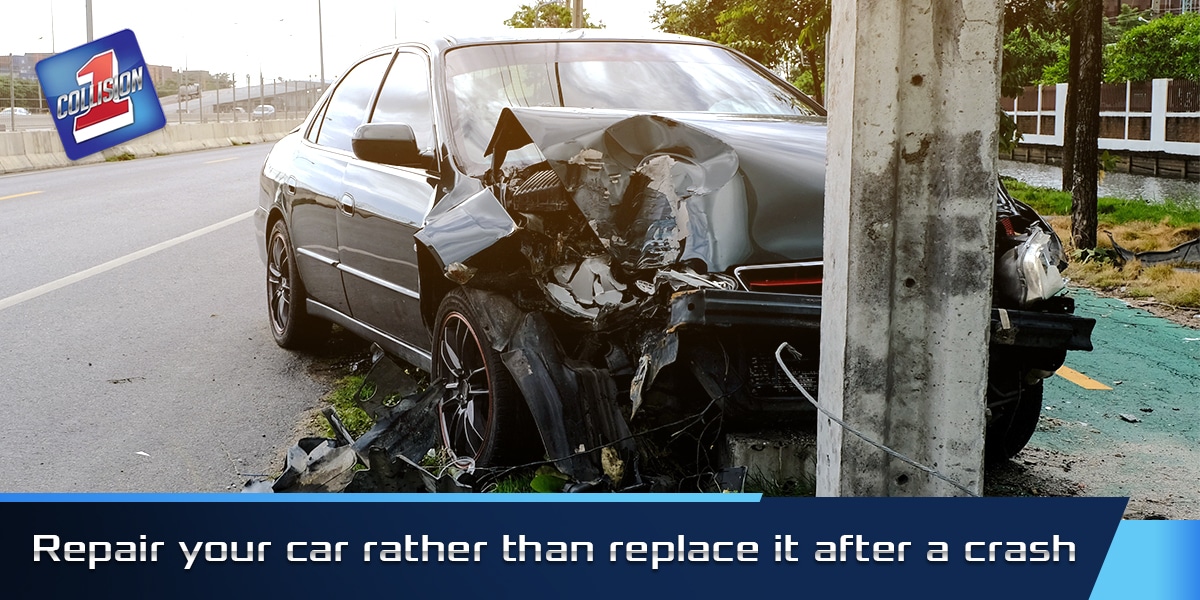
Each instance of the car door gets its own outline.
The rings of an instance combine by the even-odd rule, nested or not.
[[[428,156],[428,163],[417,168],[386,165],[355,159],[348,162],[345,173],[341,209],[338,215],[339,253],[347,297],[354,318],[369,324],[402,341],[415,356],[405,357],[419,363],[422,357],[427,359],[430,340],[421,318],[417,258],[413,235],[421,226],[431,204],[438,180],[428,58],[422,51],[401,49],[391,65],[370,118],[371,123],[404,123],[412,128],[423,155]]]
[[[340,79],[325,106],[314,120],[295,158],[294,172],[285,183],[285,194],[292,194],[290,231],[297,258],[297,265],[310,297],[342,313],[350,314],[341,272],[337,267],[339,259],[337,217],[344,188],[343,181],[347,162],[353,159],[350,140],[354,129],[366,120],[373,99],[391,57],[389,53],[369,57],[355,66]]]

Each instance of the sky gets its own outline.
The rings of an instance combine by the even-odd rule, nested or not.
[[[93,34],[96,39],[123,29],[132,29],[148,64],[206,70],[212,73],[234,73],[244,83],[246,73],[263,74],[265,78],[315,79],[320,70],[317,9],[319,0],[93,0]],[[324,72],[331,81],[362,54],[398,38],[504,29],[503,21],[529,0],[324,0],[320,2],[324,44]],[[0,0],[0,54],[64,51],[86,42],[85,0]],[[593,22],[603,22],[609,30],[649,30],[656,0],[584,0],[584,7]]]

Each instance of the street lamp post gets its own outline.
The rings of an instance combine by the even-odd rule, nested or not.
[[[203,102],[204,82],[204,75],[202,71],[199,78],[198,101],[200,117],[200,121],[202,124],[205,123],[205,119]]]
[[[318,16],[319,42],[320,74],[320,85],[322,90],[325,82],[325,76],[323,52],[323,23],[321,15],[321,4],[320,0],[317,0]]]

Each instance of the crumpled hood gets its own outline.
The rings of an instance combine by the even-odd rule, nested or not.
[[[711,271],[724,271],[739,265],[821,258],[826,128],[823,119],[695,113],[642,114],[623,111],[549,108],[512,108],[503,110],[487,152],[493,156],[493,177],[502,172],[508,154],[531,143],[537,147],[594,232],[619,262],[634,270],[662,267],[697,258]]]

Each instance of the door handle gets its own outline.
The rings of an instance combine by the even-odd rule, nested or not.
[[[342,213],[348,216],[353,216],[355,203],[354,198],[348,193],[344,193],[340,200],[340,206]]]

